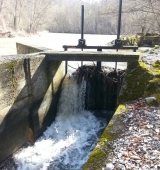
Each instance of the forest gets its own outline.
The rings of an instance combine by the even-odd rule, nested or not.
[[[85,24],[84,33],[89,34],[117,34],[117,25],[119,0],[98,0],[100,1],[92,0],[28,0],[0,0],[0,33],[4,33],[8,31],[12,31],[16,32],[20,31],[24,31],[28,33],[34,33],[45,30],[56,33],[80,33],[81,13],[81,5],[84,5],[85,13]],[[160,0],[123,0],[122,11],[122,25],[121,34],[126,35],[138,33],[144,33],[144,34],[149,32],[160,33]]]

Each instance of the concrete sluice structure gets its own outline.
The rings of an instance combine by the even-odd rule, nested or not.
[[[84,62],[86,56],[88,61],[96,60],[101,61],[108,61],[129,62],[129,65],[133,65],[138,62],[139,54],[131,52],[131,53],[124,52],[118,53],[99,53],[65,52],[60,52],[44,51],[47,49],[41,48],[36,48],[17,43],[17,51],[18,55],[2,56],[0,58],[0,100],[0,123],[0,162],[16,151],[23,145],[28,142],[34,142],[46,129],[54,120],[57,113],[57,106],[61,90],[61,86],[66,74],[66,66],[64,60],[77,61],[83,60]]]
[[[0,140],[0,162],[18,149],[25,143],[28,141],[34,142],[53,121],[56,115],[57,109],[57,105],[59,97],[60,91],[60,87],[65,76],[65,65],[63,61],[59,61],[47,62],[45,55],[36,53],[35,52],[39,52],[43,49],[37,49],[33,47],[23,46],[18,45],[18,55],[2,56],[0,58],[0,99]],[[36,54],[27,54],[33,52]]]

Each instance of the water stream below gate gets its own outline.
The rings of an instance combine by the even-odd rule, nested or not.
[[[84,164],[87,160],[91,151],[97,143],[98,139],[106,125],[106,120],[102,118],[95,117],[93,113],[84,109],[85,105],[85,101],[86,83],[84,79],[81,84],[77,84],[75,79],[72,77],[64,80],[63,88],[60,99],[59,103],[59,107],[57,116],[55,120],[52,124],[35,143],[35,145],[24,148],[14,155],[15,162],[19,170],[77,170],[81,170]]]

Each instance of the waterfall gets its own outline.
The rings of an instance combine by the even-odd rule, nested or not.
[[[20,150],[19,152],[14,155],[14,159],[18,170],[77,170],[81,170],[89,155],[92,150],[95,146],[98,140],[98,134],[106,125],[105,119],[95,117],[92,113],[84,109],[85,105],[86,81],[83,79],[81,83],[77,84],[75,79],[73,77],[69,78],[65,78],[59,104],[57,116],[55,120],[52,124],[35,143],[33,146],[29,146]]]

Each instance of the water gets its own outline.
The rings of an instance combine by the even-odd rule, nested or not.
[[[59,108],[57,116],[53,123],[35,143],[34,145],[23,149],[17,153],[14,157],[16,165],[18,166],[17,170],[77,170],[81,170],[84,164],[87,160],[91,151],[97,143],[98,139],[98,134],[106,125],[105,119],[100,118],[96,118],[91,112],[84,110],[84,101],[86,86],[86,82],[83,80],[79,86],[73,78],[66,78],[64,82],[63,89],[60,99],[59,104]]]

